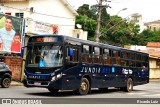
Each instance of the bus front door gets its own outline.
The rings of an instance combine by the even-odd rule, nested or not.
[[[78,81],[78,76],[80,71],[79,60],[79,50],[80,50],[79,46],[66,46],[65,49],[66,50],[65,53],[66,54],[65,57],[66,58],[65,61],[65,72],[66,76],[64,76],[65,86],[63,86],[67,89],[75,89],[80,85],[78,85],[80,81]]]

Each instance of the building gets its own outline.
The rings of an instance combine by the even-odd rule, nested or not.
[[[151,50],[155,51],[160,52],[160,42],[148,42],[147,45],[147,50]],[[156,54],[158,56],[160,56],[160,53],[153,53]]]
[[[138,13],[135,13],[131,15],[131,22],[136,23],[140,23],[142,20],[142,15]]]
[[[160,30],[160,20],[156,20],[156,21],[149,22],[144,24],[148,30],[149,29],[155,31],[156,30]]]
[[[27,19],[26,20],[26,27],[25,31],[26,35],[39,34],[55,34],[66,35],[76,37],[78,37],[82,39],[87,39],[87,33],[82,31],[83,30],[76,29],[75,31],[75,16],[79,14],[73,9],[73,7],[66,1],[68,0],[0,0],[0,11],[6,14],[23,18]]]
[[[145,53],[149,53],[149,58],[150,72],[149,78],[152,79],[160,79],[160,43],[158,42],[149,42],[148,41],[147,46],[124,46],[125,48],[138,51],[145,52]]]
[[[87,40],[87,32],[84,31],[80,29],[75,29],[75,16],[78,15],[78,14],[67,1],[68,0],[0,0],[0,13],[7,14],[9,15],[18,17],[26,19],[25,20],[25,26],[24,24],[25,31],[25,38],[23,37],[24,42],[22,43],[26,43],[22,45],[24,45],[27,43],[28,37],[29,37],[35,34],[54,34],[65,35]],[[9,53],[10,54],[4,55],[5,54],[0,54],[0,61],[7,63],[13,71],[13,78],[15,80],[22,80],[23,78],[24,62],[22,62],[22,58],[17,58]],[[22,63],[16,63],[17,61]],[[6,19],[6,17],[4,20],[5,23]],[[23,57],[25,60],[25,55]],[[20,77],[21,73],[22,75],[20,79]],[[23,65],[22,66],[22,67],[19,66]]]
[[[142,15],[138,13],[135,13],[131,15],[130,22],[135,23],[135,24],[140,26],[140,31],[141,33],[144,29],[144,24],[142,20]]]
[[[160,79],[160,57],[158,56],[156,56],[150,55],[150,78],[153,79]]]

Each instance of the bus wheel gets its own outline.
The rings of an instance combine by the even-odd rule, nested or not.
[[[56,94],[59,90],[58,89],[48,88],[48,89],[52,94]]]
[[[100,88],[98,89],[102,92],[107,92],[108,90],[108,88]]]
[[[131,92],[133,89],[133,82],[131,78],[130,77],[127,81],[127,87],[125,87],[125,91],[127,92]]]
[[[87,78],[82,78],[81,82],[80,87],[78,90],[78,92],[80,95],[84,95],[88,94],[89,90],[89,86],[90,88],[89,83],[89,82]]]

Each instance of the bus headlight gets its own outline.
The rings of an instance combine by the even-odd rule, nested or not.
[[[62,76],[62,72],[61,74],[57,74],[57,75],[52,77],[51,81],[54,81],[60,79]]]
[[[56,74],[56,79],[58,79],[62,77],[62,73],[57,75]]]
[[[51,80],[51,81],[55,81],[55,76],[53,76]]]

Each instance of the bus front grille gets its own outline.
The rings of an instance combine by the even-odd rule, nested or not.
[[[26,69],[28,73],[29,72],[33,74],[50,74],[54,72],[54,69],[46,69],[32,68],[28,68]]]

